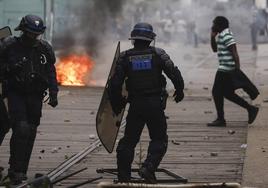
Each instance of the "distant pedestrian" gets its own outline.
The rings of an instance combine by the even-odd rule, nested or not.
[[[268,24],[268,15],[265,9],[254,9],[253,18],[253,20],[250,26],[251,34],[252,50],[257,50],[257,46],[258,40],[257,41],[258,35],[268,35],[267,22]]]
[[[248,113],[248,123],[251,124],[255,119],[257,115],[259,109],[255,106],[251,105],[246,101],[235,93],[235,89],[242,88],[250,95],[251,99],[255,99],[259,93],[257,89],[249,80],[246,76],[240,69],[240,62],[237,50],[235,41],[232,33],[229,28],[229,23],[228,19],[222,16],[218,16],[213,20],[213,24],[211,34],[211,45],[213,52],[217,52],[218,56],[219,64],[214,83],[212,92],[217,112],[217,119],[211,123],[206,124],[209,126],[226,126],[226,123],[224,115],[224,98],[229,100],[246,109]]]

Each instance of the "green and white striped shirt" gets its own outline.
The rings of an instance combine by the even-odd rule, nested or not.
[[[233,35],[229,28],[225,28],[221,33],[219,33],[216,40],[217,44],[217,53],[219,62],[219,66],[217,70],[226,72],[231,71],[235,69],[235,62],[233,57],[231,53],[228,49],[229,46],[236,43],[233,37]]]

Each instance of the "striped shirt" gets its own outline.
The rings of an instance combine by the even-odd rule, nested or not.
[[[233,57],[231,53],[228,49],[229,46],[236,43],[233,37],[233,35],[229,28],[225,28],[221,33],[219,33],[216,40],[217,44],[217,53],[219,62],[219,66],[217,70],[226,72],[231,71],[235,69],[235,62]]]

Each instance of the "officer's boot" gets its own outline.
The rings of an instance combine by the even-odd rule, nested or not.
[[[157,169],[161,161],[167,150],[168,138],[167,134],[164,139],[163,137],[163,140],[151,140],[148,150],[147,157],[143,164],[141,170],[140,168],[139,175],[143,178],[144,178],[147,183],[153,183],[153,184],[157,183],[157,178],[156,180],[155,172]]]
[[[144,177],[144,179],[146,183],[155,184],[157,183],[157,181],[154,170],[151,166],[150,168],[150,164],[148,167],[148,163],[146,166],[144,165],[140,168],[138,173],[143,179]]]
[[[27,180],[27,178],[25,174],[21,172],[14,172],[13,170],[9,169],[8,172],[8,176],[10,181],[10,185],[18,185],[22,183],[23,181]]]

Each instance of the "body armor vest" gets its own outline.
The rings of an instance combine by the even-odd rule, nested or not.
[[[160,59],[156,54],[154,49],[152,48],[148,48],[150,49],[140,51],[133,49],[126,51],[126,60],[128,61],[127,80],[127,89],[128,91],[131,96],[139,96],[147,95],[160,94],[161,90],[161,72],[162,72]]]
[[[42,92],[47,89],[48,85],[49,63],[49,55],[45,47],[41,43],[31,48],[23,46],[23,45],[18,39],[11,47],[8,53],[9,53],[8,58],[9,56],[8,63],[10,64],[19,62],[19,61],[23,62],[23,66],[21,70],[8,76],[9,87],[24,92]]]

